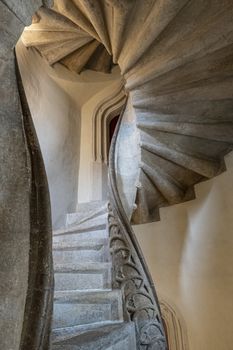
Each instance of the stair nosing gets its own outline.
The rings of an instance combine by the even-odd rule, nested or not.
[[[103,247],[107,246],[109,242],[108,238],[104,239],[105,238],[100,239],[90,240],[78,240],[74,242],[53,242],[53,250],[57,251],[62,250],[60,251],[67,250],[99,250]]]
[[[57,340],[53,340],[52,343],[55,344],[61,341],[71,339],[80,335],[81,334],[91,331],[95,329],[100,329],[106,327],[104,326],[119,325],[126,323],[122,320],[116,320],[112,321],[108,320],[108,321],[99,322],[95,322],[86,324],[84,324],[77,326],[64,327],[58,328],[54,328],[52,331],[52,337],[54,337],[54,333],[72,329],[75,331],[83,330],[83,332],[79,334],[77,333],[69,334],[61,336],[57,336]]]
[[[72,227],[72,226],[53,231],[53,236],[56,237],[65,235],[76,234],[80,234],[88,232],[98,231],[102,231],[106,229],[107,227],[107,222],[104,224],[97,225],[95,226],[91,226],[87,228],[81,228],[77,226]]]
[[[121,291],[117,289],[102,289],[96,290],[88,289],[90,290],[86,290],[60,291],[55,291],[54,294],[54,300],[61,300],[63,297],[64,299],[67,297],[73,297],[75,298],[80,296],[80,297],[84,295],[89,296],[96,294],[94,295],[101,295],[108,294],[113,297],[112,298],[121,296]]]
[[[72,264],[68,264],[68,263],[63,265],[61,264],[54,264],[54,272],[57,273],[70,273],[74,272],[84,273],[90,271],[103,271],[108,270],[112,267],[112,263],[110,262],[85,262],[87,263]]]

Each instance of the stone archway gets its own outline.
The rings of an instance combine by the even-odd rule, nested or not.
[[[187,332],[184,320],[180,313],[168,301],[163,298],[159,298],[160,302],[161,312],[166,331],[167,338],[168,340],[169,350],[187,350],[189,349]]]
[[[93,156],[92,165],[93,169],[92,174],[92,187],[93,199],[96,200],[106,199],[107,192],[108,174],[108,155],[110,142],[109,139],[109,126],[111,121],[115,116],[119,115],[125,103],[126,99],[124,88],[121,83],[109,96],[98,104],[93,114],[93,133],[94,137],[93,144]]]

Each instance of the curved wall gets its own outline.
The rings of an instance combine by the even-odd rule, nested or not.
[[[107,197],[107,167],[102,160],[97,162],[93,157],[94,123],[95,111],[98,105],[119,88],[122,79],[117,66],[110,75],[91,71],[86,71],[79,74],[73,73],[59,63],[51,68],[35,49],[27,49],[20,40],[17,45],[17,55],[30,108],[42,151],[48,178],[51,200],[53,225],[55,229],[65,226],[66,214],[75,212],[77,202],[86,202],[90,200],[100,200]]]
[[[76,204],[76,197],[78,182],[78,172],[80,141],[80,112],[77,106],[71,98],[50,76],[52,70],[36,51],[35,49],[26,49],[20,40],[17,45],[17,55],[24,85],[28,101],[39,140],[45,164],[48,180],[51,200],[53,227],[57,228],[64,226],[66,214],[75,210]]]
[[[213,179],[199,184],[195,187],[197,199],[168,208],[160,208],[161,221],[149,224],[137,225],[134,229],[154,280],[159,295],[173,303],[183,316],[188,330],[188,336],[191,350],[232,350],[233,338],[233,212],[233,152],[225,157],[227,167],[227,171]]]
[[[115,164],[117,179],[117,188],[119,192],[123,206],[128,217],[130,218],[134,207],[139,170],[139,164],[140,154],[138,145],[139,141],[138,132],[136,126],[135,119],[135,115],[130,96],[128,96],[127,104],[124,112],[118,135],[116,145],[116,149]]]
[[[99,81],[99,89],[93,93],[92,97],[87,100],[83,105],[81,111],[81,136],[80,159],[79,186],[78,197],[78,203],[87,202],[93,200],[101,200],[106,199],[107,191],[107,165],[101,157],[94,157],[95,137],[94,138],[95,133],[98,140],[103,137],[101,127],[95,128],[96,109],[100,105],[100,114],[106,112],[102,105],[107,99],[112,97],[121,85],[121,77],[118,68],[115,68],[112,73],[108,75],[101,73],[92,72],[92,77],[92,81],[83,88],[83,94],[97,84]],[[81,74],[89,73],[90,75],[91,72],[85,72]]]

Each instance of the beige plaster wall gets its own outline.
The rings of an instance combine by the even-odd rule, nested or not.
[[[75,104],[77,109],[80,111],[80,144],[79,153],[80,157],[79,164],[78,189],[76,194],[77,198],[77,203],[87,202],[93,200],[101,200],[105,198],[107,194],[107,166],[100,160],[95,161],[93,156],[94,126],[94,113],[97,107],[118,89],[119,89],[122,79],[118,65],[113,69],[111,74],[106,74],[87,70],[79,74],[70,71],[60,64],[56,64],[52,70],[49,70],[49,75],[53,80],[62,90],[66,92]]]
[[[233,152],[225,158],[228,171],[219,176],[196,186],[196,199],[192,201],[167,208],[161,209],[161,221],[153,223],[134,227],[136,234],[157,287],[158,294],[176,306],[184,317],[188,331],[190,350],[233,350]]]
[[[51,68],[35,49],[26,49],[20,40],[17,46],[17,55],[25,89],[33,119],[39,140],[45,164],[49,185],[52,209],[53,227],[58,228],[64,226],[66,214],[75,212],[77,202],[84,202],[103,199],[107,192],[107,166],[101,161],[95,161],[93,157],[93,120],[95,108],[118,88],[121,82],[120,70],[116,66],[111,74],[106,74],[87,70],[79,74],[70,71],[59,63]]]
[[[48,72],[50,76],[62,90],[66,91],[67,93],[78,106],[81,109],[87,103],[96,95],[101,94],[101,92],[118,80],[121,79],[119,67],[117,66],[114,67],[111,74],[106,74],[104,73],[87,70],[84,71],[79,74],[69,71],[66,67],[61,64],[57,63]]]
[[[59,72],[48,66],[35,49],[26,49],[23,44],[19,41],[17,47],[17,56],[30,109],[40,144],[48,178],[51,201],[53,226],[55,229],[64,226],[66,213],[75,211],[77,198],[78,174],[80,134],[80,111],[77,105],[63,88],[57,84],[51,76],[59,76]]]
[[[99,80],[104,79],[104,83],[99,86],[99,90],[94,93],[92,97],[87,100],[83,105],[81,111],[81,132],[80,155],[79,189],[78,194],[78,203],[87,202],[93,200],[102,200],[107,194],[107,166],[100,160],[95,161],[93,149],[94,147],[94,112],[99,104],[114,93],[118,89],[121,82],[121,78],[118,68],[109,77],[106,81],[106,74],[96,73],[93,72],[92,80],[94,85]]]

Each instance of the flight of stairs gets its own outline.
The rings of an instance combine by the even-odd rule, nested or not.
[[[67,215],[66,228],[53,233],[53,250],[55,281],[54,310],[53,322],[52,345],[52,350],[87,350],[92,349],[99,350],[132,350],[136,348],[134,323],[124,322],[123,317],[122,295],[120,290],[111,290],[112,266],[109,248],[109,237],[107,223],[107,202],[96,201],[80,204],[76,213]]]

